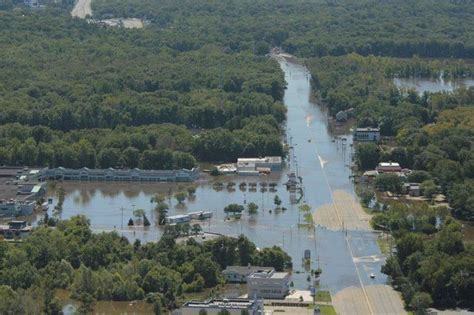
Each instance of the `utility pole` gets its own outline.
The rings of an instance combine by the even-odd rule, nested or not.
[[[123,236],[123,216],[124,208],[122,205],[121,210],[121,236]]]

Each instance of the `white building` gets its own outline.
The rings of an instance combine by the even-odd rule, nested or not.
[[[222,299],[211,299],[203,302],[199,301],[191,301],[184,304],[181,308],[181,315],[194,315],[199,314],[200,310],[205,310],[207,315],[217,315],[224,310],[227,310],[228,313],[234,315],[241,315],[242,311],[246,311],[251,315],[259,315],[263,314],[263,300],[255,300],[235,298],[231,299]]]
[[[282,158],[279,156],[269,156],[271,157],[257,158],[239,158],[237,162],[237,172],[241,175],[257,175],[261,172],[281,171],[282,167]]]
[[[236,283],[246,283],[248,276],[256,272],[269,272],[274,271],[274,267],[266,267],[252,266],[228,266],[222,272],[227,282]]]
[[[190,221],[191,219],[189,215],[175,215],[173,216],[167,216],[166,219],[167,224],[177,224],[186,223]]]
[[[247,279],[248,297],[256,298],[277,299],[283,299],[289,292],[290,275],[286,272],[264,271],[266,272],[256,272],[248,276]]]
[[[356,141],[361,142],[376,142],[380,141],[380,129],[378,128],[373,128],[367,127],[369,128],[356,128],[353,133],[353,141],[356,142]]]

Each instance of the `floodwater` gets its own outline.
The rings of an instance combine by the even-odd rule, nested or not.
[[[287,179],[287,173],[295,172],[302,177],[305,195],[300,202],[306,202],[314,209],[331,202],[331,193],[335,190],[343,190],[353,194],[353,184],[350,178],[351,138],[346,134],[347,141],[337,140],[328,132],[328,115],[310,100],[311,90],[308,70],[303,66],[277,57],[288,83],[284,98],[284,102],[288,108],[287,127],[287,141],[292,148],[285,170],[268,176],[255,177],[223,176],[215,179],[204,176],[198,182],[195,197],[187,200],[181,206],[172,197],[175,191],[185,188],[184,184],[148,183],[147,184],[66,182],[62,185],[66,192],[62,219],[81,214],[90,218],[92,227],[95,231],[110,231],[115,230],[133,240],[137,238],[145,242],[158,240],[163,228],[153,224],[149,227],[127,227],[128,218],[133,217],[133,209],[143,208],[152,223],[156,218],[150,198],[158,192],[170,196],[171,208],[169,214],[182,214],[193,211],[212,211],[214,215],[211,220],[202,223],[204,230],[234,236],[244,234],[260,248],[279,245],[292,256],[294,268],[292,279],[296,288],[307,289],[310,283],[306,280],[310,269],[322,268],[321,287],[334,293],[347,286],[360,286],[362,282],[369,284],[386,283],[386,276],[380,273],[380,268],[383,264],[376,242],[376,234],[372,232],[354,231],[330,231],[323,228],[309,229],[298,224],[303,218],[295,204],[290,204],[290,195],[283,184]],[[245,213],[240,220],[225,220],[224,207],[232,202],[242,204],[254,201],[259,207],[257,215],[251,216]],[[277,183],[276,192],[261,192],[259,184],[255,192],[239,189],[239,182]],[[273,202],[275,194],[279,196],[286,211],[275,211]],[[303,253],[307,249],[311,250],[311,266],[302,266]],[[213,181],[220,181],[225,184],[222,189],[214,189]],[[237,183],[233,188],[227,188],[228,181]],[[376,276],[374,280],[368,276],[372,271]],[[54,197],[54,188],[48,191]]]
[[[415,89],[420,95],[425,92],[429,92],[433,93],[438,92],[452,92],[456,89],[462,87],[468,88],[474,85],[474,79],[465,79],[453,81],[451,80],[437,79],[415,78],[394,78],[394,82],[397,87],[404,89]]]

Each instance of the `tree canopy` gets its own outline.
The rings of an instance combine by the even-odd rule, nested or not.
[[[89,308],[95,300],[129,301],[154,296],[162,309],[174,309],[183,292],[199,292],[207,288],[212,288],[224,281],[220,271],[228,265],[245,265],[249,264],[271,266],[280,271],[291,267],[291,258],[278,247],[267,248],[257,251],[256,246],[245,237],[233,238],[223,237],[200,244],[192,241],[182,244],[176,244],[174,240],[176,236],[172,229],[166,229],[164,234],[158,242],[142,244],[139,241],[132,245],[126,238],[120,236],[115,232],[94,234],[90,228],[90,223],[84,216],[77,216],[67,220],[58,222],[55,229],[44,227],[35,228],[29,237],[19,244],[0,242],[0,309],[2,313],[22,313],[22,309],[32,313],[42,313],[49,307],[57,307],[45,296],[54,295],[52,290],[61,288],[71,291],[73,298],[81,301],[85,308]]]

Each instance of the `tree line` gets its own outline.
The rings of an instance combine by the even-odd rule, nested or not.
[[[253,243],[243,236],[236,238],[223,237],[200,244],[191,240],[183,244],[177,244],[174,239],[178,236],[174,227],[167,227],[159,242],[142,244],[137,240],[132,244],[125,238],[120,236],[115,232],[95,234],[91,232],[89,220],[81,215],[57,223],[55,229],[44,227],[38,227],[21,243],[15,244],[0,242],[0,312],[8,314],[13,313],[36,313],[59,314],[61,309],[61,302],[55,294],[57,289],[64,289],[70,292],[72,297],[81,302],[79,313],[91,312],[94,301],[107,300],[123,301],[146,300],[162,310],[172,310],[180,304],[187,293],[200,292],[207,288],[215,288],[224,282],[220,271],[228,265],[245,265],[249,264],[271,266],[278,270],[291,269],[291,258],[278,247],[266,248],[258,251]]]
[[[426,308],[432,305],[439,308],[472,308],[474,299],[474,268],[474,247],[464,242],[461,224],[448,215],[448,210],[444,208],[434,208],[424,204],[405,205],[400,203],[394,203],[389,206],[389,210],[375,215],[372,219],[372,223],[376,229],[391,231],[395,239],[395,251],[388,259],[382,271],[392,277],[393,283],[402,294],[407,305],[418,313],[422,314]]]
[[[429,178],[425,178],[428,194],[432,196],[433,186],[439,187],[436,191],[446,195],[456,217],[470,220],[474,220],[474,210],[467,198],[473,189],[474,137],[470,120],[474,103],[474,88],[460,88],[451,93],[441,92],[420,94],[414,90],[403,90],[394,85],[393,77],[416,76],[433,77],[442,74],[449,80],[472,75],[473,69],[469,63],[460,61],[434,61],[415,58],[406,60],[370,56],[366,57],[353,54],[340,57],[327,57],[307,60],[307,64],[312,74],[313,86],[322,103],[326,105],[333,116],[339,111],[353,108],[357,127],[380,127],[381,135],[395,139],[387,144],[361,144],[356,147],[356,163],[360,171],[374,169],[379,162],[397,161],[402,167],[430,173]],[[399,179],[389,181],[390,187],[402,187]],[[387,177],[382,177],[378,183],[387,188],[386,183],[381,183]]]
[[[195,133],[183,126],[177,126],[172,124],[150,125],[135,127],[120,126],[114,129],[87,129],[64,132],[55,130],[42,126],[27,126],[16,123],[0,126],[0,165],[38,166],[79,168],[83,167],[96,168],[133,168],[137,167],[145,169],[189,169],[197,165],[197,161],[226,161],[235,162],[238,157],[250,157],[270,155],[285,155],[280,138],[280,126],[273,116],[266,115],[258,118],[242,119],[234,117],[235,129],[216,128]]]
[[[234,54],[221,47],[209,43],[186,51],[168,47],[165,39],[170,35],[147,29],[136,32],[101,28],[79,20],[73,20],[54,7],[36,12],[25,10],[5,12],[0,17],[0,43],[0,65],[4,71],[0,75],[0,125],[0,164],[57,167],[115,167],[155,169],[191,168],[199,161],[234,161],[241,156],[283,155],[280,124],[285,120],[286,110],[282,102],[285,85],[283,75],[276,62],[248,51]]]
[[[428,0],[416,1],[373,1],[367,0],[354,2],[344,1],[323,1],[305,0],[293,2],[278,0],[243,1],[229,0],[218,3],[205,1],[192,1],[188,0],[133,3],[129,0],[99,0],[92,3],[95,16],[136,17],[151,21],[151,28],[159,29],[167,34],[168,46],[182,50],[189,50],[201,46],[203,42],[214,42],[233,51],[251,50],[258,54],[265,54],[272,46],[282,46],[287,52],[304,57],[319,57],[329,55],[339,56],[354,52],[365,56],[376,55],[399,57],[411,57],[415,55],[434,58],[444,57],[469,58],[474,57],[474,43],[470,31],[474,26],[472,20],[474,13],[471,3],[467,1],[455,1],[433,2]],[[178,40],[171,34],[180,34]]]

